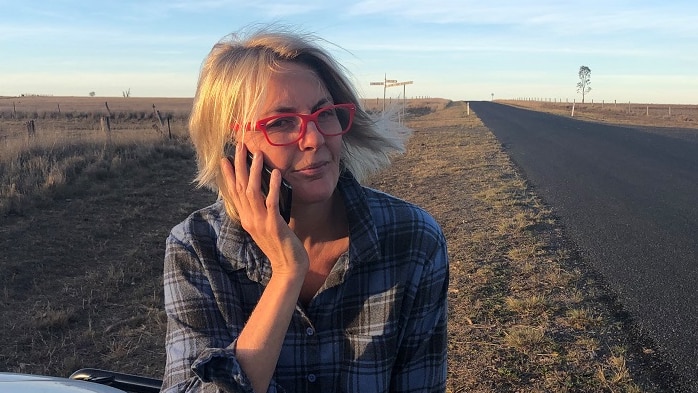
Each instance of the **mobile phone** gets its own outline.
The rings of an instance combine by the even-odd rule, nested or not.
[[[292,198],[292,187],[286,180],[282,178],[279,197],[279,213],[288,225],[290,221],[291,208]],[[261,187],[261,189],[265,197],[268,195],[270,184],[270,180],[272,169],[265,164],[263,164]],[[253,157],[252,153],[248,152],[246,161],[248,169],[249,170],[251,166]],[[231,156],[229,159],[232,165],[234,164],[234,160]]]

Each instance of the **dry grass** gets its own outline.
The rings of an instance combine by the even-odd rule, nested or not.
[[[610,294],[578,257],[550,209],[529,188],[494,137],[464,103],[443,100],[410,103],[408,124],[416,130],[405,155],[397,158],[392,168],[372,178],[369,184],[425,207],[441,223],[448,241],[451,269],[449,296],[449,392],[652,392],[673,389],[670,372],[657,360],[651,347],[644,349]],[[48,197],[44,188],[24,200],[44,199],[40,209],[31,206],[14,215],[3,217],[0,226],[2,293],[0,343],[0,370],[65,375],[80,367],[97,367],[159,377],[164,363],[164,321],[161,284],[163,243],[169,229],[193,210],[212,201],[214,195],[192,190],[193,156],[182,142],[143,144],[150,155],[133,153],[139,146],[124,147],[121,161],[134,163],[113,176],[99,176],[97,172],[83,171],[65,183],[71,198]]]
[[[154,152],[161,150],[166,144],[161,136],[154,134],[116,133],[109,143],[105,143],[103,135],[86,132],[82,137],[74,137],[67,140],[50,136],[34,138],[28,141],[19,139],[5,145],[0,160],[0,215],[23,214],[35,204],[58,198],[65,198],[70,196],[75,188],[74,182],[101,180],[107,177],[122,176],[124,170],[143,161],[148,161]]]
[[[0,112],[6,120],[13,110],[19,113],[36,114],[42,116],[59,117],[59,112],[64,115],[83,113],[96,114],[94,115],[107,114],[107,108],[113,113],[125,113],[137,115],[141,112],[151,114],[154,106],[163,113],[188,113],[193,102],[193,98],[162,98],[132,97],[128,98],[118,97],[77,97],[30,96],[26,97],[0,97]]]
[[[36,202],[50,198],[65,197],[70,191],[66,185],[81,177],[91,180],[106,176],[119,176],[122,167],[147,156],[161,144],[164,137],[182,139],[186,134],[186,113],[179,108],[186,102],[191,103],[191,99],[172,99],[158,102],[157,107],[178,108],[179,112],[160,112],[164,119],[169,119],[169,129],[162,129],[152,108],[153,104],[151,99],[113,99],[109,114],[104,99],[69,97],[24,97],[20,98],[0,98],[0,194],[0,215],[20,214]],[[110,133],[103,131],[99,121],[104,116],[110,116]],[[28,135],[26,123],[28,119],[34,122],[35,135]],[[144,111],[149,101],[151,108],[149,112]]]

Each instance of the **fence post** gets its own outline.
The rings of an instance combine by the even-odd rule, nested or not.
[[[35,137],[35,124],[34,120],[30,120],[25,123],[27,129],[28,135],[28,139],[31,139]]]
[[[170,116],[168,116],[167,119],[168,138],[169,139],[171,140],[172,138],[172,136],[170,124]]]
[[[60,103],[57,103],[58,114],[60,115],[61,114]]]
[[[112,117],[112,114],[108,105],[108,102],[105,101],[105,106],[107,110],[109,117]]]
[[[16,119],[17,117],[16,112],[16,108],[14,100],[13,103],[13,118]]]
[[[471,115],[470,114],[470,107],[469,102],[466,103],[467,111],[467,116]]]
[[[571,117],[574,117],[575,105],[576,102],[573,102],[571,113]]]
[[[106,116],[102,116],[100,119],[100,123],[102,131],[104,132],[106,137],[105,144],[106,145],[111,145],[111,134],[110,121],[110,117]]]
[[[161,132],[163,132],[164,126],[162,118],[160,114],[159,110],[157,110],[155,104],[152,104],[153,108],[154,114],[157,119],[158,120]]]

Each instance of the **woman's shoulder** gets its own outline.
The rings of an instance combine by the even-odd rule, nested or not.
[[[382,191],[367,187],[363,187],[370,211],[377,227],[384,226],[418,226],[421,230],[433,231],[437,233],[441,233],[441,229],[435,218],[421,206]]]
[[[199,239],[209,238],[213,240],[217,238],[224,223],[228,218],[222,201],[219,200],[208,206],[200,209],[193,212],[182,221],[172,228],[170,236],[182,240],[194,238]]]
[[[422,207],[384,192],[369,188],[365,188],[366,200],[369,206],[371,220],[375,228],[378,242],[382,245],[383,255],[392,260],[412,261],[416,266],[426,264],[430,266],[431,271],[446,271],[448,263],[446,238],[436,219]]]

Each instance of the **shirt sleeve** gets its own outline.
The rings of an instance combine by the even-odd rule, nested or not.
[[[205,270],[201,256],[197,251],[206,248],[181,239],[177,235],[186,238],[188,234],[180,227],[174,229],[168,238],[166,244],[164,274],[164,292],[167,321],[166,351],[167,359],[162,392],[215,392],[220,390],[234,392],[252,392],[251,386],[242,371],[235,357],[235,342],[221,315],[217,310],[216,300]]]
[[[433,231],[425,231],[434,236],[431,250],[426,250],[423,270],[415,294],[410,314],[406,326],[404,336],[399,347],[391,383],[391,392],[445,392],[447,372],[447,299],[449,274],[447,248],[445,238],[438,225],[434,222]]]
[[[253,392],[252,385],[243,371],[235,355],[236,338],[244,325],[245,318],[241,307],[235,299],[233,285],[225,272],[221,269],[216,257],[215,238],[208,243],[205,236],[190,236],[181,225],[172,231],[166,243],[164,274],[164,292],[167,321],[166,351],[167,357],[162,392]],[[284,391],[272,381],[268,392]],[[236,318],[225,318],[224,313]]]

